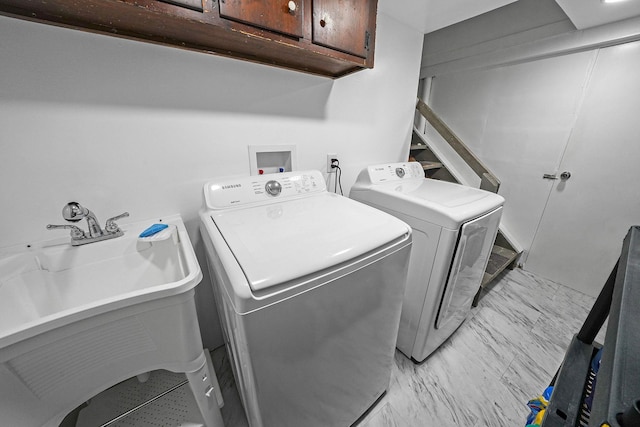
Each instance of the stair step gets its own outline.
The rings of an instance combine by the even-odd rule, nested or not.
[[[482,293],[482,290],[498,276],[502,271],[513,263],[519,255],[519,253],[507,248],[494,244],[482,281],[481,286],[476,294],[472,303],[473,308],[477,306]]]
[[[482,287],[484,287],[488,284],[517,258],[518,253],[512,250],[500,246],[494,245],[486,268],[482,282]]]
[[[432,170],[439,169],[443,167],[442,163],[438,162],[426,161],[420,161],[420,162],[424,170]]]

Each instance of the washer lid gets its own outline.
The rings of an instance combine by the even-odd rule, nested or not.
[[[352,198],[383,207],[451,229],[457,229],[463,223],[471,219],[476,218],[504,204],[504,198],[499,195],[483,190],[458,184],[432,179],[416,178],[406,180],[373,184],[366,187],[353,186],[351,194]]]
[[[369,252],[409,233],[411,228],[394,217],[371,207],[332,193],[324,193],[317,195],[259,206],[212,212],[211,217],[242,268],[252,290],[256,291],[321,271]]]

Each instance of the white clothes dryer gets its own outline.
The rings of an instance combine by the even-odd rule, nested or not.
[[[411,246],[411,228],[392,216],[350,199],[328,192],[322,175],[318,170],[246,177],[207,183],[204,188],[204,208],[201,212],[201,229],[216,301],[236,382],[251,427],[350,426],[382,396],[389,384]]]
[[[453,183],[424,178],[424,170],[418,162],[408,162],[371,166],[361,171],[350,193],[350,197],[391,214],[409,224],[413,230],[413,245],[397,343],[398,350],[416,362],[422,362],[447,339],[463,322],[470,311],[473,298],[479,289],[500,222],[504,198],[494,193]]]

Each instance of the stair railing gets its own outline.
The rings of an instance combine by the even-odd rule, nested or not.
[[[428,105],[424,103],[421,99],[417,98],[416,109],[443,138],[454,150],[481,179],[480,188],[494,193],[498,192],[500,185],[500,181],[471,151],[461,140],[434,112]]]

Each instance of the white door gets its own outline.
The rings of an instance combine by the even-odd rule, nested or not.
[[[567,180],[555,180],[546,208],[525,265],[525,269],[589,294],[597,296],[620,253],[623,239],[631,225],[640,225],[640,77],[640,42],[600,49],[578,118],[559,168],[555,170],[540,171],[539,180],[543,173],[559,174],[566,170],[572,176]]]

